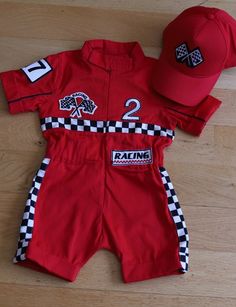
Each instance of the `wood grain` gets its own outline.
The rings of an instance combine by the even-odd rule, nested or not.
[[[45,153],[46,143],[42,136],[37,113],[10,115],[2,90],[0,89],[0,248],[0,307],[75,306],[84,307],[153,306],[210,306],[219,307],[236,306],[236,242],[235,238],[236,230],[236,107],[236,67],[223,71],[211,94],[222,100],[222,105],[210,120],[199,138],[187,134],[177,129],[176,136],[172,146],[166,149],[165,163],[172,180],[184,213],[190,236],[190,272],[183,275],[158,278],[136,283],[123,284],[120,264],[116,256],[105,250],[98,251],[83,267],[74,283],[69,283],[51,275],[41,273],[15,265],[11,262],[15,251],[21,218],[32,179]],[[162,30],[176,15],[189,6],[200,4],[224,9],[236,18],[236,4],[235,0],[202,1],[190,0],[186,1],[168,0],[102,0],[98,1],[88,0],[22,0],[0,1],[0,71],[20,68],[47,55],[66,50],[79,49],[86,39],[103,38],[120,41],[140,41],[146,56],[159,57],[162,45]]]
[[[159,294],[135,293],[131,291],[130,292],[120,291],[113,291],[74,289],[70,289],[62,287],[52,288],[54,287],[42,287],[39,282],[38,287],[21,285],[15,285],[14,294],[22,299],[16,301],[12,295],[11,291],[9,289],[9,285],[5,283],[1,283],[0,286],[2,290],[0,294],[0,299],[5,303],[4,307],[26,307],[30,301],[32,307],[46,306],[56,306],[61,307],[66,306],[69,302],[71,307],[88,307],[95,306],[100,307],[109,306],[113,307],[126,306],[136,307],[137,306],[147,307],[180,306],[187,306],[191,304],[191,306],[196,307],[200,306],[203,307],[211,306],[218,307],[234,307],[236,303],[236,300],[231,298],[224,299],[216,297],[210,297],[180,296],[182,297],[171,295],[171,294],[167,296]]]

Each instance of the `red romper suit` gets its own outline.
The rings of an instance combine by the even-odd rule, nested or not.
[[[105,40],[92,40],[85,42],[80,50],[67,51],[49,56],[19,70],[14,70],[1,73],[0,77],[11,114],[30,111],[38,111],[43,135],[47,142],[46,152],[41,164],[34,177],[25,207],[14,262],[21,265],[56,275],[69,281],[74,281],[80,269],[97,250],[104,248],[114,253],[121,262],[123,281],[129,282],[167,275],[184,273],[188,270],[189,238],[182,211],[168,173],[163,164],[163,150],[173,142],[176,126],[193,135],[199,135],[210,117],[220,105],[220,101],[210,96],[195,107],[183,106],[158,95],[152,85],[152,79],[162,77],[156,75],[155,70],[158,60],[144,55],[139,43],[135,42],[122,43]]]

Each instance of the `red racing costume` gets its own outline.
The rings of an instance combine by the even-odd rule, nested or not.
[[[104,40],[86,41],[80,50],[67,51],[49,56],[20,70],[15,70],[1,73],[0,77],[11,114],[38,110],[43,134],[47,142],[47,149],[42,163],[34,177],[25,208],[14,262],[37,270],[50,273],[70,281],[74,281],[80,269],[98,249],[105,248],[115,253],[121,262],[124,283],[167,275],[184,273],[188,270],[188,245],[189,239],[184,217],[168,173],[163,165],[163,150],[172,143],[176,126],[193,135],[199,135],[210,117],[220,105],[220,101],[210,96],[195,107],[184,106],[157,95],[152,86],[152,78],[162,78],[154,74],[158,60],[145,56],[138,42],[123,43]]]

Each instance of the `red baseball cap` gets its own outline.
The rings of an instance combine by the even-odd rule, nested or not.
[[[163,48],[157,66],[157,73],[154,82],[155,89],[162,95],[182,104],[194,106],[203,100],[209,94],[224,68],[236,66],[236,20],[224,11],[216,8],[198,6],[194,6],[185,10],[172,21],[168,24],[163,33]]]

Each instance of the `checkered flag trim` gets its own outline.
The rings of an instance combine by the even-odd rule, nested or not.
[[[164,167],[159,167],[159,170],[161,175],[162,181],[166,191],[168,202],[168,207],[171,213],[174,222],[176,226],[177,233],[179,242],[179,255],[182,268],[182,272],[187,272],[188,270],[189,256],[189,237],[186,225],[184,219],[183,213],[180,207],[177,196],[174,189],[168,173]]]
[[[70,130],[79,131],[84,131],[102,133],[126,133],[145,134],[151,136],[161,136],[168,137],[174,139],[175,134],[174,130],[167,129],[158,125],[136,122],[132,122],[110,121],[103,121],[85,120],[73,118],[67,117],[69,118],[47,117],[41,119],[41,128],[43,132],[49,129],[58,128],[62,128]]]
[[[33,179],[32,186],[29,192],[25,207],[21,225],[20,228],[20,236],[19,236],[17,249],[13,260],[14,263],[25,260],[26,258],[26,250],[32,237],[32,235],[34,224],[34,220],[35,208],[39,191],[42,183],[43,178],[45,175],[48,164],[49,166],[50,159],[48,158],[44,158],[39,169]]]

